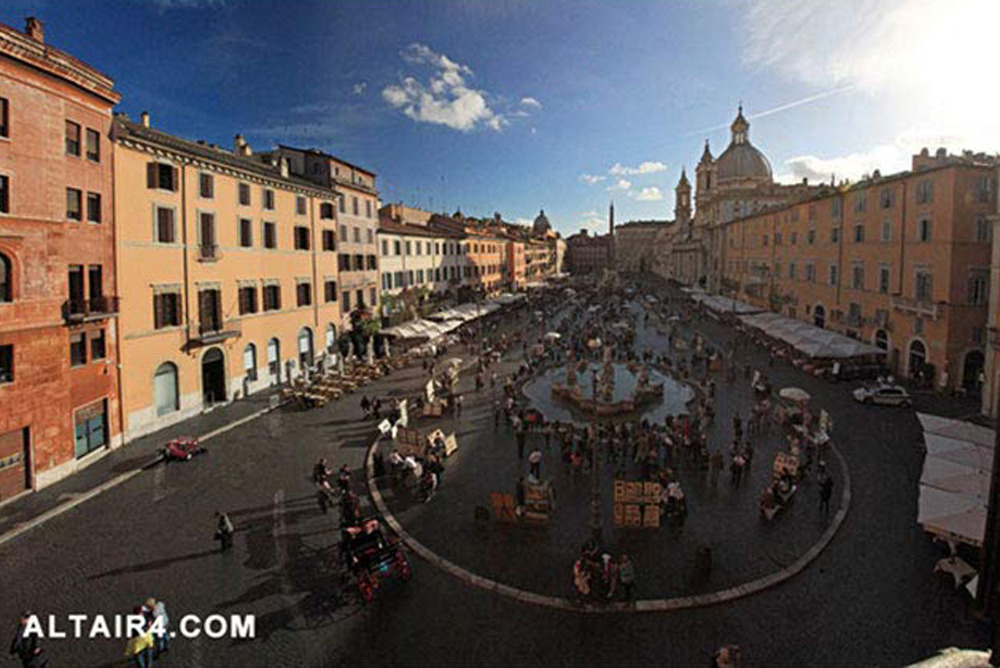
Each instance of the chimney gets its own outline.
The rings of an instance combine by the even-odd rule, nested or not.
[[[244,155],[243,150],[246,142],[242,134],[236,134],[234,140],[234,154],[240,156]]]
[[[37,17],[29,17],[26,19],[25,34],[32,39],[40,43],[44,43],[44,28],[42,23]]]
[[[150,115],[146,110],[141,113],[141,122],[143,127],[148,128],[150,127]]]
[[[280,160],[280,172],[282,177],[287,178],[289,177],[289,162],[287,158],[283,157]]]

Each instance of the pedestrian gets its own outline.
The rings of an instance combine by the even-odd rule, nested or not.
[[[455,397],[455,417],[460,419],[462,411],[463,399],[461,394],[457,394]]]
[[[501,405],[499,401],[494,401],[494,431],[498,430],[502,413]]]
[[[148,629],[144,629],[133,631],[131,636],[127,641],[124,654],[130,661],[131,665],[137,668],[151,668],[153,664],[153,649],[154,641],[152,635]],[[136,614],[141,614],[141,607],[137,607],[133,612]]]
[[[634,566],[627,554],[623,554],[620,559],[618,570],[618,578],[624,590],[625,598],[626,602],[630,604],[633,602],[633,591],[636,575]]]
[[[365,416],[368,417],[371,406],[371,402],[367,395],[363,395],[363,396],[360,402],[360,406]]]
[[[42,656],[42,649],[38,643],[38,635],[34,633],[29,633],[28,625],[34,613],[26,610],[20,617],[17,629],[9,649],[9,653],[16,656],[21,662],[23,668],[43,668],[48,661]]]
[[[834,485],[832,477],[828,475],[824,475],[821,485],[820,492],[820,511],[825,514],[829,512],[829,506],[832,495]]]
[[[732,668],[736,665],[736,658],[738,655],[738,647],[728,645],[719,649],[712,655],[711,668]]]
[[[219,541],[221,546],[220,551],[225,552],[229,550],[232,546],[233,542],[234,527],[228,515],[217,510],[214,515],[217,519],[217,528],[215,534],[215,539]]]
[[[542,458],[542,452],[536,448],[528,455],[529,469],[529,475],[535,479],[540,481],[540,466]]]
[[[518,455],[518,459],[523,459],[526,436],[525,431],[519,419],[515,428],[515,435]]]
[[[376,396],[372,402],[372,410],[374,417],[376,421],[380,420],[381,416],[382,400]]]
[[[146,606],[152,609],[154,625],[154,638],[155,644],[153,652],[153,659],[157,658],[168,651],[169,625],[169,619],[165,605],[163,601],[151,598],[146,601]]]

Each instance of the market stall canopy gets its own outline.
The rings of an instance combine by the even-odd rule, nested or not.
[[[740,316],[741,321],[772,338],[783,342],[811,358],[831,358],[842,359],[886,354],[885,350],[850,337],[772,312]]]
[[[457,320],[464,322],[470,321],[500,309],[500,304],[493,302],[483,302],[479,304],[473,303],[468,303],[442,310],[428,316],[429,319],[438,321]]]
[[[923,428],[926,455],[920,481],[917,520],[924,530],[952,541],[981,546],[984,537],[994,453],[994,431],[968,422],[920,413],[918,417]]]
[[[441,322],[434,322],[429,320],[417,319],[392,327],[381,330],[381,334],[402,339],[415,339],[424,338],[433,339],[447,334],[463,324],[461,320],[452,320]]]
[[[508,305],[517,303],[526,300],[526,296],[522,294],[501,293],[492,299],[493,302],[502,305]]]
[[[549,341],[555,341],[561,339],[561,334],[553,331],[546,334],[544,338]]]
[[[727,297],[700,292],[691,292],[691,299],[700,303],[714,311],[722,313],[753,314],[762,312],[764,309]]]

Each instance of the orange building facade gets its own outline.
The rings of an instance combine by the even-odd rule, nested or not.
[[[29,18],[24,34],[0,23],[0,502],[29,489],[39,489],[87,465],[121,442],[117,388],[117,310],[110,132],[113,105],[120,99],[112,80],[87,65],[46,44],[41,23]]]
[[[918,378],[938,389],[979,389],[984,364],[991,247],[990,213],[996,208],[996,178],[992,160],[982,155],[948,156],[943,150],[932,156],[926,150],[914,157],[911,171],[884,177],[878,175],[850,186],[828,187],[809,199],[755,213],[724,225],[722,239],[723,292],[775,311],[870,342],[886,350],[888,362],[897,374]]]

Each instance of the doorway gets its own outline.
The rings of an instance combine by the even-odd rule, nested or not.
[[[212,348],[204,354],[202,361],[202,382],[204,403],[209,406],[226,401],[227,396],[226,387],[226,379],[224,355],[219,348]]]
[[[31,484],[29,453],[29,428],[24,428],[0,434],[0,501],[4,501],[30,488]]]

